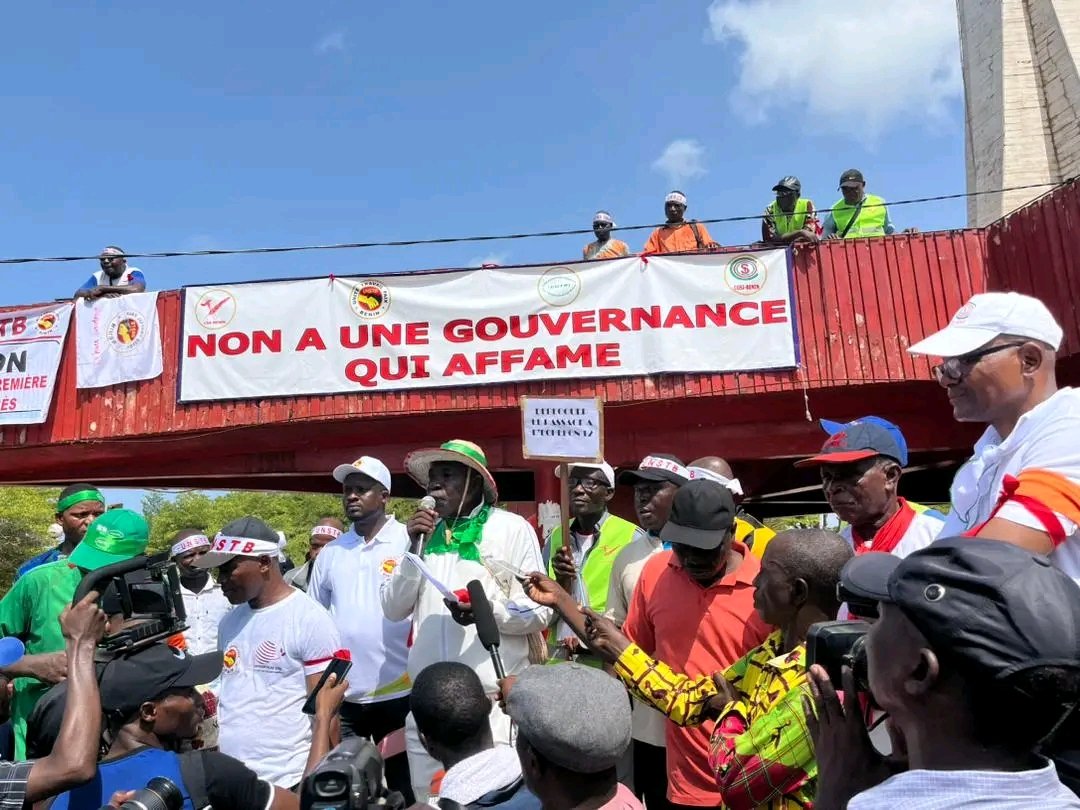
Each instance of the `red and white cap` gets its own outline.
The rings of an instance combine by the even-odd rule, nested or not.
[[[391,473],[384,463],[374,457],[363,456],[349,464],[338,465],[333,471],[332,475],[337,482],[344,484],[347,477],[353,474],[362,474],[380,483],[389,492],[391,488]]]
[[[1039,341],[1049,345],[1056,351],[1061,347],[1063,330],[1043,302],[1036,298],[1014,292],[990,292],[973,296],[953,317],[948,326],[909,347],[908,353],[941,357],[958,357],[979,349],[1001,335],[1012,335]]]

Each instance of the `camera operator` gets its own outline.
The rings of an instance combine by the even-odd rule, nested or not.
[[[933,808],[1080,808],[1080,800],[1061,783],[1055,767],[1042,753],[1065,732],[1075,734],[1078,717],[1073,713],[1080,696],[1080,588],[1046,558],[996,540],[947,538],[902,559],[879,553],[860,555],[845,567],[841,580],[847,590],[878,599],[880,616],[866,636],[869,689],[875,703],[889,713],[895,751],[907,752],[907,765],[886,761],[873,748],[861,718],[858,688],[850,666],[843,670],[843,705],[823,668],[815,664],[809,674],[818,717],[807,711],[819,766],[818,810],[888,808],[892,810],[929,810]]]
[[[126,509],[115,509],[106,512],[91,523],[83,539],[66,558],[34,568],[18,579],[0,602],[0,635],[11,635],[23,639],[28,654],[18,664],[4,669],[6,674],[17,677],[11,710],[17,760],[27,757],[26,732],[28,718],[40,698],[66,675],[65,644],[58,619],[65,608],[70,605],[85,573],[136,557],[145,551],[148,540],[148,525],[141,515]]]
[[[59,622],[65,642],[70,701],[64,715],[55,752],[41,759],[14,763],[0,761],[0,807],[19,808],[24,804],[36,802],[91,779],[94,775],[100,729],[99,714],[99,692],[94,670],[95,647],[105,631],[105,615],[96,604],[98,593],[91,592],[75,606],[70,606],[61,613]]]
[[[201,750],[176,753],[183,743],[194,735],[203,715],[203,701],[195,686],[218,677],[222,668],[222,655],[216,652],[193,656],[160,642],[109,663],[101,677],[102,706],[109,720],[112,743],[103,761],[98,765],[95,779],[58,797],[49,810],[96,810],[109,802],[112,794],[143,786],[150,776],[164,776],[175,784],[183,797],[185,810],[198,810],[209,805],[224,810],[296,810],[300,804],[296,794],[270,784],[237,759],[217,751]],[[329,729],[348,683],[335,684],[331,679],[317,697],[317,724]]]
[[[534,575],[529,588],[530,596],[540,604],[551,604],[583,638],[590,648],[614,665],[613,671],[635,695],[681,726],[695,726],[715,718],[707,767],[715,776],[724,808],[751,808],[789,802],[805,807],[814,803],[816,765],[805,727],[803,697],[806,693],[806,635],[811,624],[833,619],[839,606],[836,588],[841,569],[853,554],[844,539],[835,533],[814,529],[781,531],[768,542],[755,583],[754,605],[761,620],[777,628],[766,640],[720,674],[695,677],[674,672],[668,665],[647,655],[610,621],[589,610],[583,611],[552,581]]]

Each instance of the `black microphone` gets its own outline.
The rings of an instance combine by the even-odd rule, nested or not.
[[[506,677],[504,668],[499,651],[500,635],[495,620],[492,607],[481,583],[477,580],[473,580],[466,584],[474,617],[478,636],[482,645],[490,654],[497,679],[501,680]]]
[[[436,506],[436,501],[431,495],[426,495],[419,501],[419,508],[426,510],[433,511]],[[428,536],[424,533],[421,533],[418,539],[416,553],[421,555]]]

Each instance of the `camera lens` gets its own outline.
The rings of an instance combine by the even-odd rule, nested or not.
[[[869,692],[868,665],[866,646],[866,636],[864,635],[855,640],[846,658],[848,664],[851,668],[857,691],[862,692]]]
[[[164,777],[154,777],[148,782],[146,787],[136,791],[133,797],[121,805],[122,810],[181,810],[183,803],[183,796],[178,787],[170,780]]]

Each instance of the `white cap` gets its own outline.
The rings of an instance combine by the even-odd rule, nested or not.
[[[614,488],[615,484],[615,476],[613,468],[605,462],[596,463],[590,462],[570,462],[567,466],[571,469],[578,468],[592,470],[599,470],[603,473],[608,487]],[[562,466],[556,466],[555,471],[556,477],[561,477],[560,472]]]
[[[1039,341],[1049,345],[1056,351],[1060,348],[1064,331],[1040,299],[1014,292],[992,292],[975,295],[954,315],[948,326],[909,347],[908,353],[941,357],[956,357],[967,354],[985,345],[1000,335],[1013,335]]]
[[[676,203],[686,205],[687,203],[687,197],[682,192],[676,191],[671,191],[665,198],[665,203]]]
[[[332,475],[337,482],[344,484],[346,479],[350,475],[359,473],[379,482],[389,492],[391,488],[391,475],[389,469],[378,459],[368,456],[363,456],[350,464],[343,464],[336,467],[333,471]]]

